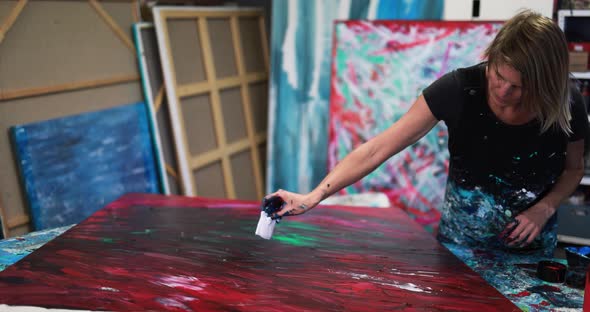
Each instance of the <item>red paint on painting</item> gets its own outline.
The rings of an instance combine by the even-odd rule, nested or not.
[[[176,311],[229,310],[259,311],[264,310],[297,311],[306,310],[381,310],[385,309],[483,311],[518,311],[520,310],[453,255],[399,209],[379,209],[325,206],[301,216],[286,218],[277,226],[273,239],[269,241],[255,237],[254,231],[259,215],[259,202],[250,202],[151,195],[128,195],[99,211],[86,220],[0,273],[0,304],[38,306],[48,308],[108,310],[172,310]]]
[[[531,295],[532,294],[528,291],[523,291],[517,294],[512,295],[512,296],[517,297],[526,297]]]

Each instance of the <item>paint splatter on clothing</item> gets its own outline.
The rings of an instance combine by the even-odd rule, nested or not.
[[[569,137],[563,132],[554,127],[540,134],[540,124],[536,119],[521,125],[510,125],[503,122],[490,110],[486,98],[485,62],[471,67],[457,70],[445,75],[424,90],[423,94],[432,112],[436,118],[445,122],[449,130],[449,143],[450,161],[449,174],[438,234],[439,240],[469,246],[481,246],[497,249],[508,249],[514,252],[519,252],[552,254],[556,241],[557,215],[550,218],[541,233],[533,243],[523,248],[507,246],[501,236],[502,231],[520,213],[534,205],[549,192],[563,171],[565,162],[567,143],[583,139],[588,131],[588,121],[581,95],[572,87],[572,118],[571,125],[573,133]]]

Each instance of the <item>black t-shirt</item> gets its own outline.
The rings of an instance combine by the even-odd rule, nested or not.
[[[471,67],[456,70],[443,76],[424,90],[423,95],[433,115],[447,125],[449,135],[448,144],[450,155],[449,174],[438,235],[440,241],[504,249],[508,248],[499,236],[503,229],[517,215],[533,205],[551,189],[563,171],[568,142],[584,139],[588,132],[588,119],[581,95],[578,90],[572,87],[571,106],[572,119],[570,123],[573,133],[569,136],[555,126],[540,134],[540,124],[537,120],[521,125],[510,125],[503,122],[492,112],[486,100],[487,84],[485,72],[486,62]],[[549,255],[556,244],[556,215],[548,221],[541,234],[526,250],[541,250]]]

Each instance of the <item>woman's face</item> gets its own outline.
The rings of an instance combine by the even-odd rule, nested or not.
[[[519,105],[521,101],[522,91],[522,82],[520,73],[510,66],[503,64],[496,65],[489,65],[486,72],[488,81],[488,87],[489,101],[491,101],[493,105],[503,107],[514,107]]]

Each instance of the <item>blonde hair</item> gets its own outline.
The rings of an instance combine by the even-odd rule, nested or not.
[[[536,113],[536,117],[541,124],[541,133],[545,132],[554,125],[567,134],[572,134],[570,123],[571,115],[569,101],[570,94],[569,83],[569,57],[567,43],[565,36],[559,27],[550,19],[530,10],[523,10],[505,23],[495,38],[485,51],[484,55],[488,60],[488,65],[493,67],[503,64],[511,66],[521,74],[523,88],[522,101],[524,108]]]

